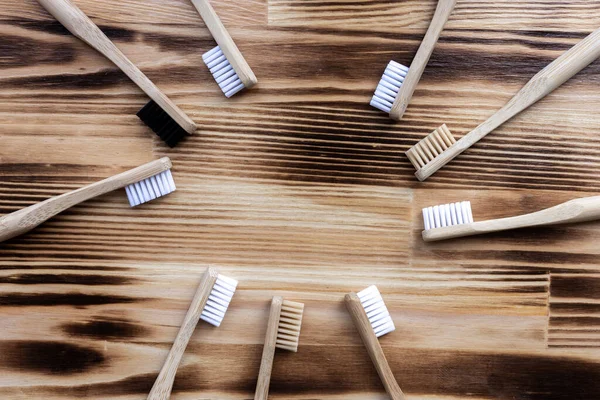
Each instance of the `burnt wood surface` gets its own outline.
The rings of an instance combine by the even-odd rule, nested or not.
[[[277,295],[306,304],[298,353],[276,352],[270,391],[271,399],[375,400],[387,397],[343,303],[343,294],[377,284],[396,323],[397,331],[379,339],[396,377],[409,399],[488,399],[591,400],[600,398],[600,223],[520,230],[430,244],[421,241],[421,207],[471,199],[476,221],[525,213],[578,197],[600,194],[600,61],[596,61],[538,104],[502,126],[424,183],[418,183],[404,151],[444,122],[459,138],[496,111],[537,72],[600,25],[600,5],[597,1],[459,0],[402,121],[397,124],[367,104],[389,59],[410,65],[437,4],[432,0],[217,0],[211,1],[260,81],[257,87],[226,100],[200,58],[216,44],[188,0],[73,0],[165,93],[198,123],[199,132],[170,150],[134,116],[148,98],[108,61],[66,31],[33,0],[0,0],[0,213],[5,214],[163,156],[171,156],[177,192],[131,210],[121,190],[74,207],[23,236],[0,244],[0,399],[145,399],[174,339],[205,267],[212,265],[241,282],[223,324],[218,329],[201,322],[191,340],[175,382],[172,399],[250,399],[254,393],[271,297]]]

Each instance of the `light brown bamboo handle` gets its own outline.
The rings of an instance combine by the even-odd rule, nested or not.
[[[209,267],[203,275],[199,285],[175,340],[164,364],[147,398],[149,400],[164,400],[169,399],[177,370],[189,341],[194,331],[211,292],[218,278],[218,270],[214,268]]]
[[[421,181],[426,179],[481,139],[501,125],[541,99],[556,89],[600,56],[600,28],[598,28],[538,73],[501,109],[430,162],[415,173],[416,177]]]
[[[356,293],[350,293],[345,296],[345,303],[348,310],[366,348],[369,355],[388,394],[392,400],[404,400],[406,399],[397,382],[391,370],[381,347],[378,339],[375,334],[362,305],[359,298]]]
[[[407,74],[390,111],[390,117],[395,120],[400,120],[404,114],[409,103],[425,69],[441,33],[455,6],[457,0],[439,0],[437,7],[426,34],[411,64]]]
[[[54,216],[79,203],[151,177],[171,168],[172,164],[168,156],[141,166],[70,192],[57,196],[4,216],[0,218],[0,242],[7,240],[27,232]]]
[[[278,328],[283,300],[281,296],[276,296],[272,299],[267,328],[260,367],[254,399],[255,400],[267,400],[271,375],[275,352]]]
[[[501,231],[531,227],[583,222],[596,220],[600,220],[600,196],[592,196],[590,197],[576,199],[539,211],[523,215],[498,219],[477,222],[447,227],[426,230],[422,232],[423,239],[428,242]]]
[[[257,78],[248,64],[208,0],[191,0],[205,23],[211,34],[228,60],[246,88],[250,88],[257,84]]]
[[[153,100],[190,135],[196,130],[196,124],[155,85],[144,73],[127,58],[87,15],[69,0],[37,0],[40,4],[74,35],[95,49],[109,59],[119,68]]]

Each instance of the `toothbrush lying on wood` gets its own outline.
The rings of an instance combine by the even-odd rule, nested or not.
[[[426,34],[409,68],[392,60],[389,63],[377,87],[370,104],[374,107],[390,114],[390,117],[395,120],[400,120],[404,114],[419,81],[429,60],[441,33],[455,6],[457,0],[439,0],[436,10]]]
[[[392,400],[405,400],[405,397],[398,384],[390,368],[384,353],[379,342],[378,338],[395,330],[394,324],[377,287],[373,285],[358,293],[350,293],[345,296],[345,300],[346,306],[360,335],[370,357],[385,388],[388,394]]]
[[[409,159],[416,169],[415,176],[422,182],[456,157],[502,124],[538,101],[556,89],[600,56],[600,28],[593,32],[554,61],[537,74],[502,108],[472,131],[457,141],[453,137],[447,127],[444,135],[440,135],[439,128],[406,152]]]
[[[421,234],[425,241],[436,241],[520,228],[591,221],[600,219],[600,196],[589,197],[571,200],[553,207],[532,213],[518,216],[477,222],[473,222],[471,203],[467,201],[436,206],[423,209],[423,213],[425,230]]]
[[[178,367],[190,339],[200,319],[219,328],[237,287],[238,281],[220,274],[216,268],[208,268],[203,276],[175,340],[164,364],[147,398],[149,400],[164,400],[169,399]]]
[[[172,164],[169,158],[165,157],[133,169],[81,188],[52,198],[4,216],[0,218],[0,242],[7,240],[27,232],[54,216],[80,203],[90,199],[124,187],[131,206],[133,207],[168,194],[176,190],[175,184],[170,170]]]
[[[134,65],[94,23],[76,6],[69,0],[37,0],[40,4],[74,35],[95,49],[109,59],[119,68],[152,99],[136,115],[148,126],[169,146],[173,147],[188,134],[193,134],[196,129],[195,123],[156,86],[138,67]]]
[[[298,347],[304,304],[285,300],[279,296],[275,296],[272,300],[266,334],[261,363],[254,400],[267,400],[268,396],[272,367],[276,348],[296,352]]]
[[[218,46],[203,55],[203,60],[226,97],[230,97],[245,88],[250,88],[257,84],[257,78],[246,61],[208,0],[192,0],[192,2],[201,16],[216,42]]]

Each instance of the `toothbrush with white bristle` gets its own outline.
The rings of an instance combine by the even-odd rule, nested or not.
[[[395,325],[379,291],[376,286],[373,285],[358,293],[350,293],[345,296],[345,303],[370,357],[387,392],[392,400],[405,400],[405,396],[399,386],[390,368],[379,342],[378,338],[395,330]]]
[[[424,226],[425,230],[421,234],[425,241],[436,241],[500,231],[530,227],[582,222],[592,221],[600,219],[600,195],[572,200],[540,211],[523,215],[486,221],[474,222],[470,202],[466,201],[430,207],[423,209]]]
[[[372,98],[370,105],[384,112],[389,113],[392,119],[397,120],[401,119],[409,103],[434,49],[436,44],[447,21],[455,6],[457,0],[439,0],[437,7],[427,32],[409,68],[392,60],[388,64]]]
[[[165,400],[170,397],[176,373],[186,348],[200,318],[213,326],[219,327],[227,311],[238,284],[237,280],[221,275],[216,268],[208,268],[203,276],[175,340],[164,364],[147,398],[149,400]]]
[[[70,192],[52,198],[4,216],[0,220],[0,242],[7,240],[27,232],[54,216],[78,204],[90,199],[124,187],[131,206],[133,207],[166,195],[176,190],[175,184],[170,170],[172,166],[171,161],[167,156],[141,166]]]
[[[232,96],[245,88],[251,88],[258,82],[256,77],[208,0],[192,0],[193,5],[195,6],[213,37],[217,43],[216,47],[205,53],[202,57],[205,63],[219,86],[227,98]]]
[[[275,296],[272,300],[260,368],[254,400],[267,400],[268,396],[271,374],[276,348],[293,352],[297,352],[304,308],[305,304],[286,300],[279,296]]]

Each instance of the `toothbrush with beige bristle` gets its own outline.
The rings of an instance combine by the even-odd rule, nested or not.
[[[378,338],[395,330],[395,326],[387,308],[379,291],[376,286],[373,285],[358,293],[350,293],[345,296],[345,300],[346,306],[349,312],[381,380],[388,394],[392,400],[406,400],[405,396],[399,386],[390,368]]]
[[[502,108],[480,125],[457,141],[454,138],[445,125],[439,128],[408,150],[406,154],[416,170],[415,176],[421,181],[425,180],[456,157],[501,125],[541,99],[556,89],[600,56],[600,28],[598,28],[550,64],[537,74]]]
[[[553,207],[524,215],[484,221],[474,222],[470,202],[466,201],[435,206],[423,209],[424,227],[422,234],[423,239],[428,242],[462,237],[522,228],[593,221],[600,219],[600,196],[594,196],[571,200]]]
[[[297,352],[303,313],[304,308],[304,304],[285,300],[279,296],[275,296],[272,300],[266,334],[259,374],[254,399],[257,400],[267,400],[268,396],[271,375],[275,352],[277,348],[288,351]]]
[[[216,268],[208,268],[203,275],[187,313],[165,362],[147,398],[149,400],[164,400],[169,399],[177,370],[189,341],[200,319],[214,326],[219,327],[228,309],[229,305],[236,290],[238,282],[234,279],[221,275]]]
[[[52,198],[4,216],[0,218],[0,242],[7,240],[30,231],[52,217],[82,202],[124,187],[131,207],[134,207],[168,194],[176,190],[175,184],[170,170],[172,166],[171,161],[167,156],[130,170],[78,189]]]
[[[451,14],[455,6],[457,0],[439,0],[437,7],[426,34],[409,68],[392,60],[388,64],[372,98],[370,105],[382,111],[389,113],[390,117],[395,120],[400,120],[404,114],[431,56],[443,29]]]
[[[257,84],[257,78],[233,40],[208,0],[191,0],[193,4],[199,13],[217,44],[217,46],[203,55],[203,60],[209,69],[214,78],[224,94],[228,98],[245,88],[248,89]]]

